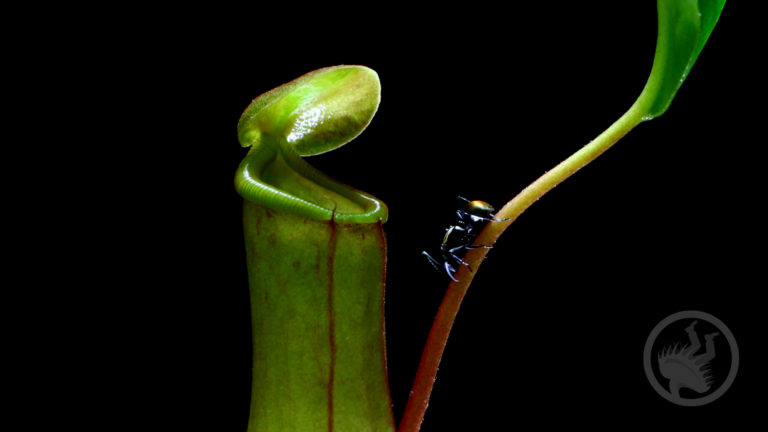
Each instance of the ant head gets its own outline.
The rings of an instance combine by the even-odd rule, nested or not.
[[[484,201],[478,200],[473,200],[466,203],[464,210],[471,215],[475,216],[488,217],[492,216],[495,209],[488,203]]]

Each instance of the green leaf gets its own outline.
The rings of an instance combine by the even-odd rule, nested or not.
[[[649,120],[662,114],[666,111],[699,55],[711,33],[725,4],[725,0],[658,0],[658,33],[656,50],[652,70],[648,81],[637,102],[642,108],[641,114],[644,120]]]

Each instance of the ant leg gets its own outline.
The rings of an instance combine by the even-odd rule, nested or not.
[[[476,249],[480,248],[491,249],[493,248],[493,246],[483,245],[470,245],[465,247],[468,249]],[[486,259],[487,257],[487,256],[483,258]]]
[[[472,214],[464,210],[457,210],[457,214],[461,220],[468,216],[472,221],[476,222],[480,221],[493,222],[501,222],[506,221],[511,219],[509,218],[497,219],[493,217],[485,217]]]
[[[706,352],[700,356],[695,359],[694,364],[699,365],[704,364],[716,357],[715,347],[714,345],[713,338],[719,334],[719,331],[711,334],[705,335],[706,345],[705,344]]]
[[[426,257],[430,263],[437,271],[442,273],[441,263],[425,251],[422,251],[422,255],[426,256]]]
[[[461,245],[448,251],[450,256],[463,265],[467,266],[472,272],[474,272],[473,268],[466,262],[460,257],[455,254],[462,249],[466,249],[468,247],[465,245]]]
[[[483,217],[475,216],[476,218],[489,222],[501,222],[505,221],[510,220],[510,218],[496,219],[495,217],[487,218]]]
[[[458,282],[458,278],[457,280],[453,275],[453,272],[454,274],[456,270],[446,261],[444,264],[444,265],[446,272],[448,275],[454,282]]]
[[[443,263],[434,258],[425,251],[423,250],[422,255],[426,256],[431,265],[440,273],[444,271],[448,274],[449,277],[455,281],[457,281],[452,275],[452,271],[455,271],[447,262]]]

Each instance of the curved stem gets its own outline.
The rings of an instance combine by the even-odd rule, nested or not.
[[[474,244],[485,245],[493,245],[505,229],[521,214],[543,195],[604,152],[638,124],[645,120],[642,113],[646,111],[644,100],[640,98],[627,112],[596,138],[532,183],[496,213],[496,219],[509,219],[503,222],[488,223],[477,238]],[[462,301],[474,276],[467,266],[461,266],[456,274],[457,281],[451,281],[436,316],[427,340],[406,407],[397,432],[415,432],[419,431],[434,383],[441,358],[445,348],[450,331]],[[479,268],[489,250],[488,248],[469,249],[464,259],[475,271]]]

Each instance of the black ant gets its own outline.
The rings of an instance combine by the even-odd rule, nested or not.
[[[486,223],[504,221],[510,219],[495,219],[493,214],[495,210],[489,203],[478,200],[471,201],[459,196],[458,198],[461,208],[457,211],[458,221],[447,228],[440,248],[442,261],[436,259],[425,251],[422,252],[433,266],[439,272],[445,271],[453,281],[459,281],[453,276],[459,264],[465,265],[472,270],[471,266],[460,257],[459,253],[466,250],[480,248],[489,248],[493,246],[477,245],[471,245]]]

